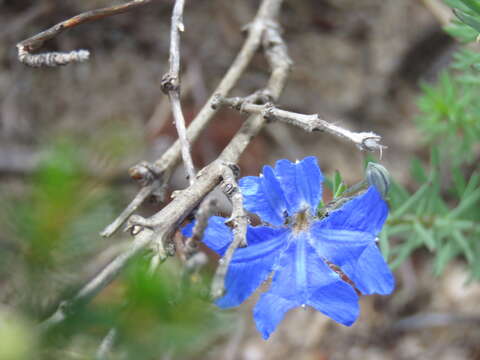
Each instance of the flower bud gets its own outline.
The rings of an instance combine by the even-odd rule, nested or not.
[[[379,191],[383,198],[386,198],[389,190],[390,184],[390,175],[387,169],[383,166],[377,163],[370,162],[367,164],[366,175],[366,180],[370,186],[375,186],[378,191]]]

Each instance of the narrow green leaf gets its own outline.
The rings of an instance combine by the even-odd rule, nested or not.
[[[412,230],[412,225],[409,223],[403,223],[405,224],[392,225],[387,225],[389,236],[391,236],[399,234],[406,232],[408,232]],[[387,219],[387,224],[388,224],[388,220]]]
[[[397,218],[403,215],[412,207],[417,204],[420,199],[426,194],[429,189],[430,185],[429,183],[424,183],[414,194],[397,209],[392,213],[391,218]]]
[[[464,12],[454,9],[454,12],[457,17],[463,22],[471,27],[477,31],[480,32],[480,21],[476,18]]]
[[[454,242],[447,242],[442,248],[438,250],[435,258],[434,265],[434,274],[437,276],[441,275],[449,261],[455,256],[457,255],[459,250],[457,244]]]
[[[467,183],[464,176],[463,176],[462,172],[459,167],[456,167],[452,169],[452,177],[453,183],[455,188],[454,189],[458,197],[461,198],[467,186]]]
[[[477,190],[472,193],[467,197],[462,198],[462,199],[459,205],[452,211],[446,216],[451,219],[460,216],[464,212],[470,210],[475,211],[475,209],[471,209],[480,199],[480,188],[477,189]]]
[[[386,261],[388,262],[388,259],[390,255],[390,245],[388,239],[389,235],[388,231],[388,227],[386,228],[384,228],[382,232],[380,234],[380,238],[379,242],[381,251]]]
[[[474,12],[479,15],[480,15],[480,4],[478,1],[474,0],[459,0]]]
[[[411,238],[402,245],[398,252],[398,254],[394,261],[390,264],[391,269],[393,270],[397,269],[414,250],[419,247],[422,243],[417,236],[414,236]]]
[[[454,239],[462,250],[469,264],[470,264],[474,263],[475,255],[468,241],[461,232],[457,231],[454,231],[452,235]]]
[[[480,173],[476,172],[477,173],[472,174],[464,191],[462,197],[467,197],[471,195],[471,193],[473,193],[478,186],[480,182]]]
[[[417,221],[415,221],[413,226],[415,231],[422,240],[429,250],[432,251],[436,249],[436,242],[431,230],[432,229],[427,229],[421,224]]]

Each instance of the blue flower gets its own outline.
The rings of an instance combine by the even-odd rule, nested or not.
[[[226,294],[215,302],[219,307],[226,308],[237,306],[244,301],[273,273],[270,289],[262,294],[253,312],[257,328],[266,340],[290,309],[300,306],[311,306],[341,324],[351,326],[359,316],[358,292],[362,294],[390,294],[394,287],[394,279],[374,241],[388,216],[388,207],[375,187],[371,187],[361,195],[351,200],[322,219],[317,218],[317,207],[321,199],[323,178],[315,157],[308,157],[296,163],[280,159],[274,168],[265,165],[262,175],[244,177],[238,182],[244,197],[244,209],[258,215],[266,225],[260,226],[249,226],[247,232],[247,247],[237,249],[228,270],[225,282]],[[232,229],[225,225],[225,218],[215,216],[210,218],[203,240],[206,245],[222,256],[233,239]],[[193,225],[191,224],[184,229],[184,235],[190,236]]]

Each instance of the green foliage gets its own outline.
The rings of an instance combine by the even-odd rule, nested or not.
[[[231,324],[231,315],[218,312],[207,297],[210,281],[202,273],[183,274],[181,265],[173,260],[163,264],[154,275],[148,271],[149,260],[141,257],[132,262],[115,282],[90,304],[77,306],[67,321],[40,337],[29,329],[35,324],[49,316],[61,300],[71,298],[90,275],[85,269],[97,271],[106,258],[99,262],[99,253],[107,247],[111,249],[117,247],[97,234],[119,212],[111,204],[115,198],[104,181],[92,173],[97,161],[110,164],[125,156],[122,149],[126,139],[120,131],[109,138],[102,137],[109,145],[102,149],[98,145],[92,153],[92,148],[67,137],[57,138],[43,150],[41,163],[27,184],[17,193],[1,189],[2,211],[0,215],[3,233],[9,241],[0,253],[0,281],[8,280],[17,291],[13,294],[18,313],[4,315],[0,308],[0,359],[93,359],[102,340],[113,327],[117,332],[113,358],[150,359],[154,356],[167,356],[174,353],[184,355],[203,350],[213,338],[218,339],[221,324],[223,333],[231,328],[224,323],[227,318]]]
[[[478,37],[480,30],[480,2],[477,0],[444,0],[445,3],[454,9],[455,15],[459,18],[450,25],[446,27],[446,31],[463,42],[469,42],[473,41]]]
[[[434,273],[440,275],[451,260],[461,258],[466,261],[473,279],[480,279],[480,245],[478,241],[480,233],[480,173],[478,166],[480,135],[480,104],[478,100],[480,81],[480,54],[464,47],[454,54],[453,61],[449,68],[441,73],[435,84],[422,84],[422,94],[418,102],[421,114],[416,120],[416,124],[425,137],[427,145],[432,149],[429,170],[427,171],[420,160],[413,159],[411,169],[412,176],[419,185],[418,189],[412,192],[397,184],[393,184],[390,194],[391,213],[387,225],[381,235],[380,243],[383,251],[391,260],[392,267],[397,268],[415,249],[425,248],[434,254]],[[444,0],[448,5],[455,9],[458,19],[445,30],[463,42],[471,42],[478,38],[480,30],[480,0]]]
[[[467,67],[474,63],[479,55],[464,51],[457,54],[453,65],[455,69],[463,70],[460,74],[455,74],[451,71],[446,71],[441,74],[437,83],[433,85],[422,84],[423,93],[418,102],[422,114],[416,120],[418,127],[424,134],[428,144],[439,146],[442,157],[452,161],[457,165],[465,161],[470,162],[475,160],[474,148],[480,140],[480,124],[478,120],[480,115],[480,104],[477,100],[480,78],[478,71]]]
[[[66,138],[55,140],[43,153],[43,160],[20,195],[4,191],[0,195],[3,206],[2,220],[4,231],[12,243],[12,247],[15,251],[7,252],[2,259],[9,267],[9,272],[16,274],[12,279],[18,288],[25,287],[26,291],[22,294],[20,303],[25,310],[37,316],[42,316],[62,292],[67,291],[77,277],[78,269],[83,265],[86,257],[91,256],[98,250],[100,243],[97,236],[98,232],[113,215],[113,210],[110,204],[110,195],[100,183],[88,175],[86,153],[82,151],[76,143]]]
[[[441,163],[435,150],[432,155],[429,173],[417,159],[412,162],[412,175],[421,185],[413,194],[400,185],[395,183],[392,187],[389,199],[391,212],[384,230],[381,235],[380,244],[385,256],[391,258],[391,267],[396,268],[417,248],[423,247],[435,254],[434,265],[434,273],[439,276],[444,270],[448,262],[459,255],[469,263],[472,278],[480,279],[480,273],[477,265],[480,260],[480,246],[477,241],[480,234],[480,172],[474,172],[467,179],[457,167],[447,178],[446,174],[442,174]],[[389,245],[393,242],[394,246]]]
[[[113,328],[117,334],[110,358],[145,359],[160,358],[169,354],[184,357],[206,350],[207,346],[221,334],[228,332],[231,327],[226,322],[232,323],[232,316],[218,311],[208,297],[210,279],[198,273],[190,277],[188,282],[182,281],[182,265],[173,260],[164,263],[157,271],[152,273],[149,268],[149,260],[145,258],[137,258],[122,273],[117,281],[107,290],[106,294],[84,308],[77,309],[70,319],[48,333],[44,340],[44,345],[50,358],[54,349],[75,346],[71,340],[81,338],[85,346],[78,351],[86,356],[94,355],[102,339]]]

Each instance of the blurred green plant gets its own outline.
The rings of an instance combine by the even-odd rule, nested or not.
[[[420,186],[416,191],[410,192],[398,183],[393,183],[389,198],[391,212],[380,238],[380,245],[383,253],[389,259],[393,269],[397,268],[401,263],[417,249],[423,247],[434,254],[433,268],[435,275],[441,275],[450,261],[460,256],[467,261],[472,279],[480,279],[480,245],[478,241],[480,233],[480,173],[476,171],[470,174],[468,178],[463,174],[460,168],[442,169],[442,163],[437,151],[433,149],[429,173],[417,158],[412,161],[412,175]],[[449,172],[449,178],[444,175],[445,171]]]
[[[478,168],[480,135],[480,104],[477,100],[480,87],[480,55],[465,45],[454,54],[450,67],[442,72],[434,84],[421,84],[422,93],[418,102],[421,113],[416,119],[416,124],[426,140],[426,144],[430,149],[430,162],[427,167],[418,159],[412,159],[411,175],[419,186],[416,191],[410,191],[397,183],[393,183],[389,195],[391,212],[380,238],[380,245],[384,254],[390,261],[392,267],[396,268],[417,249],[424,248],[433,253],[433,270],[436,275],[442,274],[449,262],[460,257],[466,261],[472,279],[480,280],[480,173]],[[444,0],[447,4],[453,8],[458,18],[445,30],[464,43],[474,42],[480,33],[480,0]]]
[[[475,41],[478,37],[480,32],[480,0],[444,0],[447,4],[453,8],[458,18],[450,25],[446,27],[446,31],[462,42],[467,43],[454,54],[452,62],[449,67],[441,73],[437,82],[433,84],[421,84],[422,94],[418,102],[421,114],[416,120],[416,124],[425,136],[428,145],[437,145],[443,160],[453,162],[454,168],[462,164],[474,162],[478,156],[478,145],[480,141],[480,123],[478,119],[480,115],[480,105],[477,100],[480,81],[480,54],[468,48],[468,43]]]
[[[446,31],[463,42],[470,42],[475,40],[478,36],[480,32],[480,2],[477,0],[444,0],[445,3],[452,8],[458,20],[453,22],[451,25],[447,26]]]
[[[231,329],[232,320],[231,315],[219,312],[208,298],[209,278],[197,273],[190,277],[187,284],[182,276],[182,265],[175,261],[167,261],[155,272],[150,271],[148,258],[137,258],[105,292],[92,303],[75,311],[68,321],[49,331],[43,342],[48,356],[53,356],[56,349],[63,349],[62,355],[57,358],[72,358],[67,353],[78,353],[89,359],[94,357],[103,338],[113,329],[116,333],[111,351],[111,358],[144,360],[172,356],[186,356],[203,351],[216,339]],[[81,349],[77,345],[82,344]]]
[[[114,244],[99,237],[98,233],[119,210],[114,209],[115,195],[104,179],[94,174],[98,164],[117,164],[125,157],[124,144],[131,146],[131,138],[120,132],[109,132],[102,137],[108,145],[88,146],[73,138],[62,136],[54,139],[42,152],[42,160],[34,174],[18,192],[6,191],[6,186],[0,193],[3,207],[0,216],[5,240],[0,243],[7,251],[0,252],[0,279],[9,283],[11,290],[8,301],[16,310],[6,309],[4,316],[0,307],[0,360],[47,359],[94,359],[103,338],[114,328],[116,335],[111,356],[120,359],[151,359],[153,355],[186,354],[202,350],[210,341],[229,329],[224,320],[232,316],[214,310],[214,305],[208,300],[209,280],[201,273],[183,274],[181,265],[173,260],[163,264],[156,273],[148,271],[149,259],[141,257],[131,263],[119,279],[90,304],[78,304],[67,321],[38,337],[37,331],[28,324],[37,323],[51,314],[61,300],[70,298],[85,281],[85,268],[95,260],[98,252]],[[33,339],[29,343],[12,341],[16,338]],[[8,324],[15,322],[17,326],[2,326],[8,319]]]
[[[8,258],[14,277],[15,287],[24,289],[19,300],[24,310],[35,316],[42,316],[62,292],[75,285],[76,276],[87,255],[92,255],[100,247],[96,234],[113,213],[109,194],[99,181],[88,175],[88,159],[85,152],[74,142],[66,138],[58,138],[46,149],[42,161],[25,189],[18,194],[1,192],[4,226],[14,249]]]

